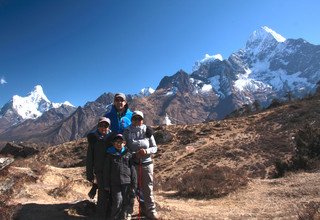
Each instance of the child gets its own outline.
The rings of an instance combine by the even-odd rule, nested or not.
[[[136,176],[136,172],[133,163],[131,154],[125,146],[125,140],[121,134],[117,134],[113,140],[113,146],[107,149],[107,156],[105,162],[104,170],[105,186],[105,190],[111,192],[112,201],[111,212],[111,219],[125,219],[127,214],[128,207],[130,199],[130,194],[136,187],[137,183]]]
[[[124,134],[125,140],[127,141],[127,145],[130,151],[135,154],[134,161],[138,178],[138,187],[140,203],[141,210],[144,211],[148,218],[154,220],[159,218],[156,209],[153,193],[153,163],[151,155],[157,153],[157,146],[154,137],[148,128],[143,122],[144,116],[141,111],[134,111],[131,119],[132,121],[131,125],[125,129]],[[141,202],[143,198],[144,202]]]

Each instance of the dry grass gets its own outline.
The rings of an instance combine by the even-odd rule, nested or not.
[[[243,170],[234,170],[228,167],[219,167],[215,166],[207,169],[198,168],[189,173],[184,174],[182,177],[177,180],[175,179],[170,179],[165,185],[164,189],[169,190],[176,190],[178,196],[181,196],[189,198],[201,198],[199,199],[207,198],[217,198],[225,196],[247,185],[248,180]]]

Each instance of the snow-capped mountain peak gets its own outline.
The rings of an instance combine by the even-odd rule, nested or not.
[[[264,41],[271,38],[275,40],[280,43],[281,42],[283,42],[287,39],[282,36],[274,31],[270,28],[266,26],[264,26],[259,29],[253,32],[249,38],[248,42],[263,41]]]
[[[285,38],[268,27],[264,26],[259,29],[253,32],[249,38],[246,44],[246,49],[247,51],[251,51],[255,54],[257,54],[262,51],[275,46],[287,40]]]
[[[43,91],[43,89],[41,85],[37,85],[33,88],[35,89],[29,93],[29,97],[34,101],[40,101],[42,99],[47,102],[50,102],[48,98],[46,96]]]
[[[51,105],[51,103],[46,96],[43,91],[42,86],[38,85],[34,87],[34,90],[29,93],[27,97],[22,97],[18,95],[14,95],[12,99],[12,107],[22,118],[23,119],[27,119],[36,118],[42,115],[42,113],[50,109]]]
[[[72,104],[68,102],[60,103],[54,103],[50,101],[44,93],[41,85],[36,85],[34,88],[27,96],[23,97],[18,95],[14,95],[11,101],[6,104],[1,110],[1,115],[9,114],[12,115],[14,111],[22,120],[31,119],[35,119],[42,115],[45,112],[52,108],[58,108],[62,105],[74,106]],[[9,119],[15,121],[15,119],[13,118]]]

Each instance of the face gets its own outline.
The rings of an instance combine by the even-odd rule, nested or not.
[[[137,116],[133,116],[132,119],[132,124],[135,126],[139,126],[143,125],[143,118],[141,116],[135,115]]]
[[[123,111],[125,108],[125,106],[127,102],[122,98],[121,97],[116,97],[114,100],[114,104],[116,109],[118,109],[116,110],[120,112]]]
[[[119,151],[123,148],[122,147],[126,146],[125,145],[125,141],[120,139],[116,139],[113,143],[115,148]]]
[[[109,124],[106,122],[102,122],[98,124],[98,129],[100,133],[104,135],[108,132],[109,128]]]

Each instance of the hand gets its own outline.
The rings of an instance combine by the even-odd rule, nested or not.
[[[86,178],[89,182],[93,183],[94,181],[94,177],[92,176],[87,176],[87,178]]]
[[[138,152],[139,156],[142,157],[146,155],[147,153],[146,149],[140,149]]]

